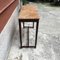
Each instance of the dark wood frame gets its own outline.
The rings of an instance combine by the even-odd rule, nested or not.
[[[20,48],[36,48],[37,43],[37,39],[38,31],[39,19],[19,19],[19,30],[20,34],[19,32],[20,36]],[[36,33],[35,37],[36,35],[35,40],[35,46],[29,46],[29,27],[26,29],[28,29],[27,33],[28,39],[27,37],[28,41],[28,46],[22,46],[22,39],[21,26],[21,22],[24,22],[22,23],[27,22],[34,22],[32,23],[36,22]]]

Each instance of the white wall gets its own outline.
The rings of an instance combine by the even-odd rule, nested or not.
[[[10,18],[7,23],[3,30],[0,34],[0,60],[6,60],[6,59],[8,55],[9,49],[10,51],[10,46],[12,42],[12,38],[16,27],[16,23],[18,22],[17,16],[18,16],[19,7],[17,6]]]

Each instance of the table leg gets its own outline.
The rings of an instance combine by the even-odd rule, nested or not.
[[[27,29],[27,46],[29,46],[29,26]]]
[[[36,33],[35,44],[35,49],[37,44],[37,39],[38,31],[39,19],[36,23]]]
[[[22,48],[22,39],[21,28],[21,21],[19,19],[19,27],[20,39],[20,48]]]

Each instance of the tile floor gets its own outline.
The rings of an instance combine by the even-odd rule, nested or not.
[[[53,7],[48,4],[45,4],[40,3],[36,4],[38,7],[40,18],[41,16],[39,23],[38,38],[37,45],[36,49],[32,48],[29,48],[25,49],[27,48],[19,49],[19,29],[17,28],[13,38],[12,40],[13,40],[11,48],[9,55],[8,60],[60,60],[60,7]],[[31,31],[30,35],[31,33],[31,39],[33,43],[33,39],[34,35],[33,36],[34,31]]]

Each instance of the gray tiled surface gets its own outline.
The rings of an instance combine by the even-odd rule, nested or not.
[[[41,17],[40,21],[40,25],[38,26],[40,26],[40,30],[38,31],[41,31],[43,33],[56,34],[60,34],[60,7],[52,7],[47,4],[45,4],[41,6],[41,4],[38,4],[39,9],[39,13]],[[47,7],[47,5],[48,5],[48,6]]]
[[[29,49],[22,48],[24,49],[19,49],[19,30],[17,26],[17,29],[13,38],[13,42],[12,45],[8,59],[9,60],[60,60],[60,13],[59,15],[60,11],[59,12],[60,8],[60,7],[52,7],[48,5],[50,4],[44,4],[38,3],[40,4],[37,4],[39,10],[40,18],[41,16],[39,24],[38,38],[37,47],[36,49],[31,48],[33,49],[27,48]],[[34,31],[30,31],[32,32],[32,35],[30,36],[35,37],[33,35]],[[33,38],[31,39],[32,41],[33,43]]]

